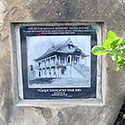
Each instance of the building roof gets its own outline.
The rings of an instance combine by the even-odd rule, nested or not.
[[[62,42],[58,44],[53,46],[50,48],[43,54],[39,57],[34,60],[34,61],[38,61],[44,58],[45,58],[51,54],[56,53],[54,52],[61,53],[68,53],[72,54],[73,53],[77,50],[81,50],[76,46],[75,46],[71,40],[72,39],[67,39],[67,40]],[[70,45],[74,47],[71,49],[66,48],[66,46],[67,46]],[[82,52],[83,56],[88,56],[86,55],[83,53]]]

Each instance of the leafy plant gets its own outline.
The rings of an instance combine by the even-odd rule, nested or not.
[[[114,31],[110,30],[107,35],[107,39],[103,41],[102,46],[95,46],[92,48],[92,52],[93,54],[98,56],[102,55],[106,55],[106,54],[110,55],[113,61],[119,64],[119,65],[116,70],[117,71],[119,71],[122,67],[125,72],[125,38],[121,37],[118,37],[116,33]]]
[[[93,54],[98,56],[102,55],[106,55],[106,54],[110,55],[113,61],[119,64],[119,65],[116,69],[116,71],[119,71],[122,67],[125,72],[125,38],[119,37],[117,35],[114,31],[110,30],[107,35],[107,39],[103,41],[102,46],[95,46],[92,48],[92,52]],[[123,114],[122,119],[125,119],[125,114]]]

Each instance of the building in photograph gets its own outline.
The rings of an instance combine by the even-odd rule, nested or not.
[[[81,65],[87,66],[86,65],[86,60],[88,56],[89,55],[85,55],[80,48],[72,43],[71,39],[69,39],[56,45],[54,45],[50,48],[43,54],[39,57],[34,60],[36,64],[37,69],[36,74],[37,78],[64,78],[75,77],[79,78],[83,77],[84,74],[82,70],[80,69],[84,67]],[[82,65],[81,64],[82,62]]]

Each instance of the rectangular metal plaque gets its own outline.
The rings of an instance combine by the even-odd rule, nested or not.
[[[64,99],[87,98],[96,98],[96,87],[97,65],[97,57],[91,54],[91,47],[97,44],[97,35],[96,30],[93,25],[89,24],[88,25],[64,24],[59,25],[55,24],[55,25],[29,25],[20,26],[19,28],[20,37],[21,59],[21,63],[23,91],[23,98],[26,99]]]

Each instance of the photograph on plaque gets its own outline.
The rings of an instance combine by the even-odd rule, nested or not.
[[[60,87],[90,87],[91,69],[90,61],[91,59],[91,52],[90,54],[91,46],[90,41],[91,37],[89,36],[30,36],[32,37],[27,37],[26,41],[27,45],[27,49],[28,77],[28,87],[31,88]]]
[[[20,29],[21,56],[22,60],[22,68],[23,90],[23,95],[25,99],[54,99],[77,98],[96,98],[96,66],[97,61],[96,56],[91,54],[91,49],[97,42],[97,35],[95,30],[92,25],[50,25],[34,26],[21,26]]]

